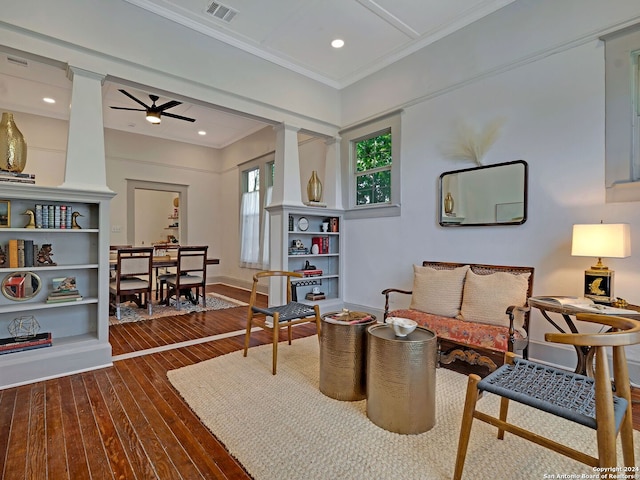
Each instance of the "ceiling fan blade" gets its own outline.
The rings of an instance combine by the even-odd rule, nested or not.
[[[160,112],[162,116],[165,116],[178,119],[187,121],[191,122],[195,122],[195,119],[178,115],[173,114],[164,112]]]
[[[132,108],[122,107],[110,106],[110,108],[115,109],[124,110],[141,111],[146,111],[146,109],[142,109]]]
[[[133,100],[139,104],[145,107],[145,109],[149,109],[150,107],[132,95],[123,89],[119,89],[119,91]]]
[[[161,111],[164,110],[174,107],[181,104],[183,102],[181,102],[173,100],[166,102],[166,103],[156,107],[156,109]]]

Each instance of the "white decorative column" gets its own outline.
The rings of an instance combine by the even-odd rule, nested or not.
[[[106,170],[102,105],[102,86],[105,76],[76,67],[69,66],[67,72],[68,76],[72,81],[72,91],[65,175],[63,187],[84,190],[100,190],[109,191],[106,182]]]
[[[325,203],[331,208],[342,210],[342,191],[340,153],[340,145],[341,137],[333,137],[325,141],[326,149],[325,168],[323,194]]]
[[[271,205],[303,206],[301,191],[298,139],[297,135],[299,128],[283,123],[274,127],[276,134],[275,165],[275,174]]]
[[[287,242],[286,229],[288,222],[288,215],[285,207],[299,207],[304,206],[302,201],[298,141],[298,127],[282,123],[274,127],[276,138],[274,183],[271,203],[268,209],[270,217],[270,270],[285,270],[287,265],[286,257],[287,253]],[[274,305],[280,305],[286,302],[286,284],[279,279],[272,278],[269,285],[269,304]]]

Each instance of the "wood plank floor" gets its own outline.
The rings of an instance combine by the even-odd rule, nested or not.
[[[115,361],[112,367],[0,391],[0,479],[49,479],[53,480],[104,479],[246,479],[251,478],[192,412],[168,382],[166,371],[239,350],[244,346],[242,334],[190,346]],[[138,328],[117,328],[123,332],[114,334],[114,355],[127,355],[135,349],[158,348],[169,342],[242,330],[244,326],[246,307],[163,318],[163,322],[170,320],[178,335],[158,326],[161,322],[151,321],[134,324]],[[211,290],[246,301],[248,292],[215,285]],[[296,338],[315,334],[315,326],[304,325],[293,329]],[[263,331],[252,335],[252,345],[268,343],[269,339]],[[635,426],[640,430],[640,407],[634,405]],[[634,390],[635,399],[640,400],[640,394]]]

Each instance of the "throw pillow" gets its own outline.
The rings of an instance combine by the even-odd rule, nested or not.
[[[414,280],[410,308],[432,314],[448,317],[454,317],[459,316],[464,280],[470,265],[468,265],[448,270],[442,270],[414,265]]]
[[[504,326],[509,326],[509,316],[505,313],[508,306],[526,306],[527,299],[528,281],[530,274],[512,274],[504,272],[498,272],[486,275],[478,275],[469,269],[465,280],[461,310],[461,318],[467,321]]]

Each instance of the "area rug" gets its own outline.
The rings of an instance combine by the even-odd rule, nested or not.
[[[452,478],[467,377],[443,368],[437,370],[437,425],[428,432],[417,435],[402,435],[385,431],[369,421],[366,415],[366,402],[341,402],[325,396],[319,391],[318,341],[316,336],[293,341],[291,346],[281,342],[278,352],[278,374],[271,375],[271,345],[250,348],[247,359],[239,351],[197,364],[168,372],[168,378],[200,419],[256,480],[311,479],[443,480]],[[495,479],[592,478],[580,475],[594,475],[592,468],[509,434],[501,441],[496,439],[496,428],[475,420],[464,471],[464,479]],[[594,455],[596,451],[594,431],[542,412],[511,402],[509,418],[523,426]],[[487,394],[478,402],[483,410],[497,414],[499,402],[496,396]],[[639,433],[634,431],[636,442],[640,442]]]
[[[172,300],[170,306],[154,304],[151,315],[148,314],[146,309],[137,307],[134,303],[126,303],[121,306],[121,320],[118,320],[114,315],[110,315],[109,320],[109,325],[116,325],[124,323],[137,322],[169,316],[180,315],[211,310],[218,310],[242,306],[246,306],[247,304],[229,297],[213,293],[207,293],[206,298],[206,307],[202,307],[201,300],[196,306],[189,301],[181,300],[180,311],[175,308],[175,300]]]

